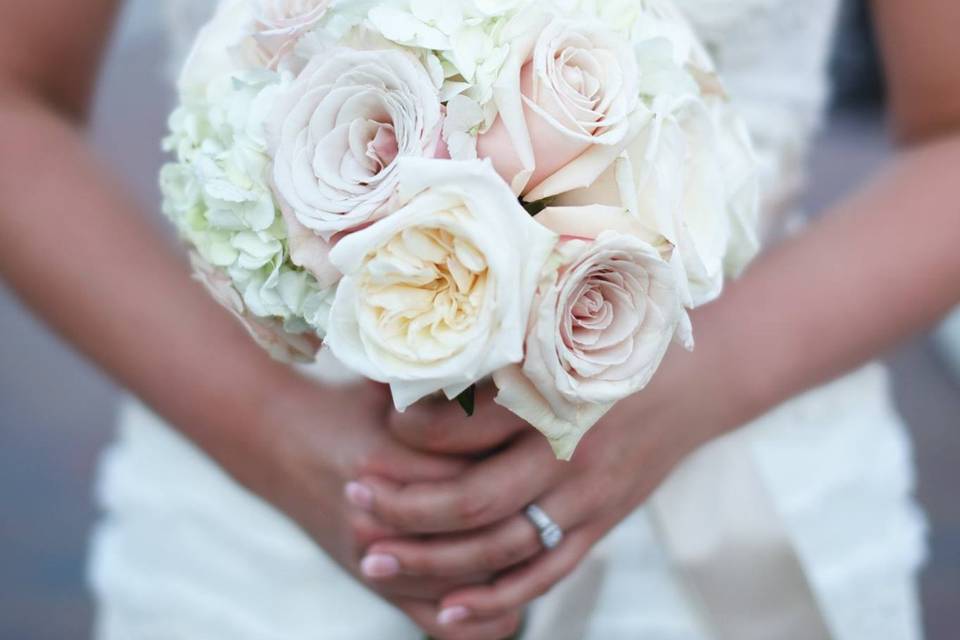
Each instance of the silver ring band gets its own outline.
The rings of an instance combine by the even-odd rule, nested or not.
[[[542,544],[547,550],[551,550],[557,547],[561,542],[564,536],[562,529],[555,523],[545,511],[535,504],[531,504],[526,508],[525,513],[526,516],[538,531]]]

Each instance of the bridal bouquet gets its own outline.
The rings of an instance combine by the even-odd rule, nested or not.
[[[389,385],[398,411],[438,391],[470,408],[473,385],[492,376],[501,404],[544,433],[559,457],[570,458],[580,438],[618,401],[646,387],[672,341],[693,348],[692,328],[686,311],[719,296],[725,276],[736,274],[754,254],[758,183],[749,136],[730,104],[709,57],[679,12],[666,0],[223,0],[185,63],[166,147],[177,156],[161,173],[165,210],[192,249],[196,275],[276,358],[310,362],[323,347],[354,372]]]

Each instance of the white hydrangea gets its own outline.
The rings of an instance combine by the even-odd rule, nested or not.
[[[445,68],[444,98],[464,93],[484,108],[492,101],[492,87],[509,53],[509,43],[500,37],[501,29],[519,9],[530,4],[532,0],[395,0],[391,2],[380,2],[368,12],[369,25],[392,42],[405,46],[436,52]]]
[[[671,2],[660,0],[557,0],[557,6],[563,11],[572,15],[578,14],[596,18],[612,29],[625,35],[633,44],[639,67],[641,95],[651,98],[663,95],[695,95],[698,91],[695,79],[691,74],[691,67],[709,73],[713,71],[713,63],[686,19]]]
[[[290,263],[285,226],[267,181],[269,167],[263,126],[282,78],[268,71],[247,71],[224,75],[211,82],[203,93],[188,97],[170,118],[171,135],[165,140],[165,148],[176,153],[176,160],[162,168],[160,183],[164,198],[163,209],[201,258],[228,275],[249,311],[258,317],[279,319],[290,332],[312,331],[324,336],[333,290],[322,290],[314,278]]]

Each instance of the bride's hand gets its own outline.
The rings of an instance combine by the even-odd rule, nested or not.
[[[245,485],[291,517],[337,562],[360,580],[362,552],[375,541],[398,532],[377,522],[370,514],[349,507],[346,493],[363,502],[355,486],[345,491],[351,479],[373,474],[397,482],[449,481],[461,473],[467,463],[456,458],[416,451],[396,441],[385,426],[390,411],[389,398],[384,388],[371,384],[348,388],[324,388],[292,376],[281,393],[252,428],[237,428],[232,442],[217,445],[218,460]],[[452,636],[437,624],[439,598],[459,586],[489,581],[491,574],[481,572],[472,575],[465,573],[454,578],[397,576],[377,580],[373,590],[406,613],[430,635],[440,638],[477,638],[506,637],[516,626],[520,615],[509,611],[468,625]],[[379,570],[376,562],[363,565],[367,572]]]
[[[478,462],[456,478],[403,484],[377,475],[360,479],[374,498],[356,506],[404,536],[380,540],[369,547],[366,557],[397,568],[397,574],[434,578],[449,578],[477,573],[499,574],[493,582],[455,589],[442,600],[443,621],[472,620],[522,608],[570,573],[598,540],[643,502],[680,460],[719,432],[693,402],[679,402],[667,381],[618,405],[582,442],[571,463],[557,461],[543,436],[528,427],[502,450]],[[567,534],[559,547],[544,553],[538,533],[522,513],[527,504],[538,503]],[[487,398],[476,415],[498,415],[498,410]],[[500,428],[508,434],[513,429],[508,422]],[[441,534],[423,538],[415,534]],[[443,419],[435,426],[442,432]]]

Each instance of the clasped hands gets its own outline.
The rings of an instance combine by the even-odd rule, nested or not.
[[[689,433],[678,433],[669,420],[662,420],[641,396],[621,403],[584,439],[571,463],[556,460],[545,437],[493,402],[493,389],[478,390],[476,415],[467,418],[456,403],[420,403],[402,414],[390,410],[384,420],[395,444],[424,457],[419,462],[405,453],[395,456],[400,462],[378,457],[361,466],[343,488],[348,520],[359,541],[354,574],[399,607],[431,636],[448,640],[491,640],[513,636],[521,620],[523,609],[574,570],[596,542],[647,498],[673,466],[703,440]],[[556,549],[545,551],[537,530],[522,512],[535,502],[562,528],[566,536]]]

